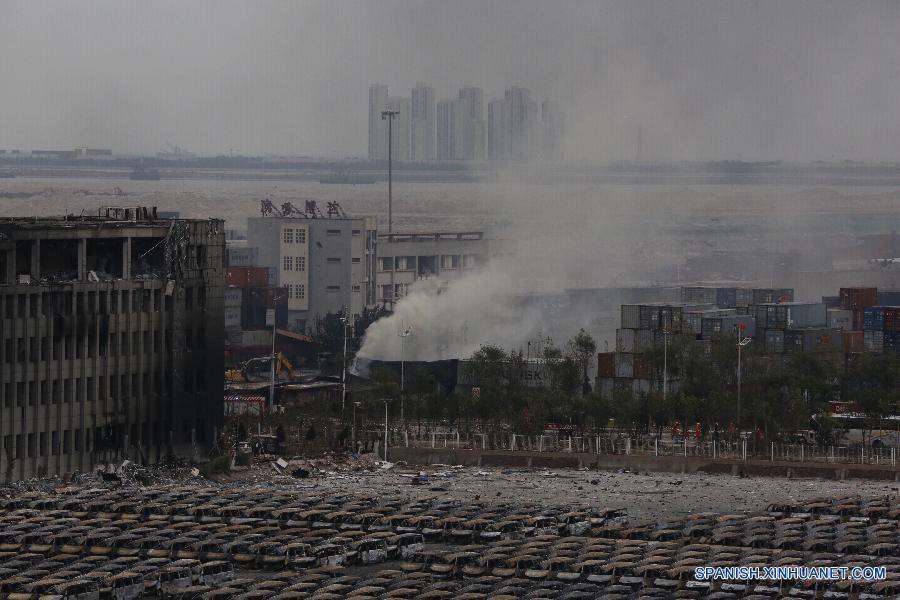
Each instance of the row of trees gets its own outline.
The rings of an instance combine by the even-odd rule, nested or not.
[[[407,366],[402,404],[408,424],[442,422],[465,429],[513,429],[522,433],[539,432],[546,423],[571,424],[584,429],[597,429],[613,425],[639,432],[659,431],[677,421],[686,424],[700,423],[705,430],[725,430],[734,422],[743,430],[762,431],[769,439],[780,432],[809,429],[811,415],[820,415],[816,420],[820,440],[827,442],[836,424],[825,416],[830,401],[854,402],[874,420],[897,412],[900,401],[900,361],[895,354],[846,356],[835,352],[799,353],[767,356],[758,340],[741,349],[741,409],[738,417],[737,346],[735,337],[703,342],[687,335],[671,335],[665,353],[661,345],[644,355],[657,386],[649,392],[637,393],[627,386],[602,396],[589,379],[589,368],[596,359],[597,343],[583,329],[561,345],[545,340],[536,356],[494,345],[483,345],[460,370],[457,388],[441,386],[429,368]],[[320,365],[324,373],[339,374],[342,366],[345,325],[340,314],[330,314],[316,322],[312,334],[320,349]],[[398,372],[382,368],[371,373],[373,386],[354,394],[356,401],[401,398]],[[381,309],[363,311],[348,331],[348,362],[360,345],[367,326],[387,313]],[[661,392],[664,362],[670,383],[667,395]],[[540,358],[540,368],[528,358]]]
[[[704,431],[727,431],[730,424],[739,424],[742,430],[758,432],[769,439],[781,433],[811,428],[811,415],[821,415],[815,420],[820,441],[827,444],[837,424],[825,417],[830,401],[854,402],[874,420],[897,412],[900,399],[900,361],[895,354],[847,356],[832,352],[767,355],[752,344],[742,350],[741,418],[737,415],[737,340],[723,339],[707,344],[688,336],[672,335],[667,351],[669,390],[665,397],[659,388],[642,394],[627,388],[603,396],[588,384],[588,365],[596,358],[596,343],[583,331],[560,347],[549,341],[538,356],[543,362],[543,381],[539,386],[525,376],[530,372],[523,353],[486,344],[474,354],[463,371],[471,385],[459,385],[454,391],[438,390],[433,377],[426,369],[410,369],[406,375],[405,413],[408,423],[441,421],[464,430],[513,430],[524,433],[538,433],[546,423],[571,424],[588,431],[613,426],[639,433],[658,432],[678,421],[691,427],[700,422]],[[385,371],[373,373],[375,397],[398,397],[400,388],[395,372]],[[656,383],[662,382],[663,348],[647,353]]]

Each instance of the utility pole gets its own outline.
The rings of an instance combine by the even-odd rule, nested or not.
[[[736,422],[739,436],[741,433],[741,356],[741,349],[752,341],[752,338],[746,338],[740,339],[746,326],[741,323],[739,332],[737,346],[738,352],[737,387],[737,417]]]
[[[405,340],[411,333],[411,328],[407,327],[403,332],[398,332],[398,335],[401,339],[401,389],[400,393],[401,399],[401,408],[400,417],[401,429],[404,425],[404,413],[405,391],[405,375],[404,371],[405,351]]]
[[[392,232],[392,124],[394,119],[399,113],[399,111],[393,110],[386,110],[381,113],[382,120],[388,120],[388,173],[389,177],[388,198],[388,235],[389,233],[388,243],[390,243],[390,235]],[[393,312],[395,300],[394,273],[396,266],[396,257],[392,257],[392,261],[390,273],[390,291],[391,311]]]
[[[343,325],[343,357],[342,380],[342,407],[341,414],[344,414],[346,398],[346,385],[347,363],[347,331],[350,324],[350,319],[348,315],[345,314],[340,318]]]
[[[385,419],[384,442],[384,459],[386,463],[388,456],[388,400],[386,399],[384,400],[385,408]]]
[[[356,409],[360,406],[360,402],[354,400],[353,405],[352,430],[351,437],[353,444],[354,453],[356,450],[356,446],[355,444],[356,440],[355,436],[356,430]]]
[[[269,407],[271,411],[274,406],[275,367],[277,358],[275,352],[276,330],[276,309],[278,301],[285,298],[285,296],[278,296],[273,299],[272,318],[272,343],[271,364],[270,375],[269,398]]]
[[[666,329],[663,329],[664,339],[664,362],[663,385],[663,394],[664,406],[667,399],[667,355],[668,337],[670,332]]]

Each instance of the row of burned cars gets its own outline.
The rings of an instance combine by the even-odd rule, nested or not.
[[[317,495],[296,488],[258,487],[231,488],[178,486],[147,488],[74,487],[52,493],[16,494],[0,502],[0,594],[20,600],[55,596],[83,600],[106,597],[128,600],[138,597],[217,598],[492,598],[767,597],[829,598],[883,597],[900,593],[900,533],[893,499],[839,499],[772,505],[767,513],[755,515],[699,514],[668,522],[632,523],[617,509],[572,510],[534,506],[470,504],[438,498],[414,501],[358,495]],[[886,566],[889,579],[878,582],[699,582],[692,577],[697,566],[790,566]]]

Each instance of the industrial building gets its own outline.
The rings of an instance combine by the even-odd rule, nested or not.
[[[420,279],[434,277],[447,281],[483,266],[488,260],[510,252],[511,246],[508,240],[484,238],[484,232],[421,232],[417,233],[391,233],[378,235],[378,269],[377,274],[378,292],[377,303],[389,305],[396,299],[405,295],[410,285]]]
[[[376,223],[374,217],[351,217],[346,215],[337,203],[329,203],[324,215],[314,201],[308,201],[303,212],[288,203],[280,209],[273,207],[263,210],[263,216],[248,218],[247,245],[256,248],[259,264],[270,268],[269,286],[286,288],[288,296],[287,327],[303,332],[314,326],[316,317],[323,317],[328,313],[347,312],[351,315],[361,314],[364,308],[375,304],[375,265]]]
[[[217,439],[223,416],[223,222],[219,220],[167,220],[159,218],[154,208],[104,208],[89,216],[7,218],[0,220],[0,472],[2,482],[36,476],[87,471],[102,462],[127,459],[152,464],[172,455],[201,457]]]

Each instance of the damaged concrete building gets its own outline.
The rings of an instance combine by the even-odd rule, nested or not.
[[[171,455],[201,456],[216,440],[223,416],[223,278],[224,228],[221,220],[171,220],[158,218],[154,207],[115,208],[101,208],[97,215],[0,219],[0,481],[89,470],[97,464],[128,458],[141,463],[156,463]]]

